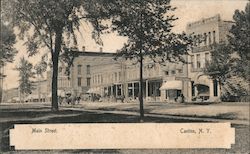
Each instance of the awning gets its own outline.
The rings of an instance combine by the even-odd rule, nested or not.
[[[27,96],[26,99],[38,99],[39,98],[38,94],[31,94]]]
[[[13,97],[12,100],[19,101],[21,99],[18,97]]]
[[[63,97],[67,96],[66,95],[66,92],[62,90],[57,90],[57,95]],[[47,97],[52,97],[52,93],[50,92]]]
[[[87,92],[87,93],[92,94],[101,94],[101,88],[97,87],[98,88],[90,88]]]
[[[92,93],[93,92],[93,88],[91,88],[85,93]]]
[[[176,89],[177,90],[182,90],[182,81],[174,80],[172,81],[168,81],[164,83],[163,84],[160,89],[161,90],[172,90],[170,89],[174,90]]]
[[[195,87],[197,85],[204,85],[209,86],[210,82],[209,84],[210,81],[208,77],[209,76],[202,75],[204,76],[199,76],[195,81],[194,79],[194,83]]]

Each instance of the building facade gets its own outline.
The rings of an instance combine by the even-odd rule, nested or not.
[[[21,90],[17,87],[18,88],[13,88],[6,90],[4,90],[3,97],[3,102],[14,103],[19,103],[20,101],[25,102],[44,102],[48,101],[48,97],[49,91],[47,88],[47,80],[40,80],[38,81],[33,81],[32,84],[32,88],[33,88],[31,93],[29,94],[24,94],[24,96],[21,96],[20,91]]]
[[[208,76],[204,75],[202,70],[205,66],[211,59],[211,54],[213,51],[213,44],[227,43],[227,35],[229,35],[229,31],[234,22],[220,20],[220,14],[212,17],[204,19],[188,24],[186,30],[188,34],[192,34],[196,37],[201,37],[205,39],[201,42],[196,42],[196,46],[188,53],[190,54],[189,59],[190,64],[188,64],[188,76],[191,81],[191,85],[190,83],[191,88],[190,90],[192,94],[190,97],[194,99],[199,98],[212,101],[220,100],[221,89],[219,83],[215,80],[210,79]]]
[[[204,100],[215,101],[219,100],[220,96],[220,86],[217,81],[211,79],[207,76],[203,74],[203,69],[207,62],[211,61],[211,54],[213,51],[213,46],[215,43],[219,44],[227,41],[227,36],[233,23],[228,21],[221,20],[220,15],[216,15],[216,16],[204,19],[188,24],[186,30],[188,34],[204,38],[203,42],[196,42],[196,46],[189,52],[189,55],[184,55],[183,58],[189,63],[175,62],[176,63],[165,62],[164,65],[156,64],[151,60],[145,56],[143,68],[143,89],[144,99],[148,101],[165,101],[169,102],[174,101],[180,96],[183,96],[187,102],[200,99]],[[139,65],[131,60],[114,60],[116,53],[106,53],[101,50],[99,52],[75,51],[76,56],[70,69],[70,77],[64,75],[65,70],[65,66],[60,65],[59,69],[58,86],[59,93],[66,93],[67,92],[77,96],[87,94],[93,94],[103,98],[111,99],[115,99],[123,97],[126,99],[137,99],[139,94]],[[48,83],[48,89],[51,89],[51,80]]]
[[[93,91],[94,88],[97,83],[99,84],[102,82],[103,84],[103,76],[100,76],[98,69],[100,69],[104,68],[101,66],[109,65],[110,69],[108,70],[112,70],[112,66],[116,63],[114,59],[114,53],[105,53],[101,51],[99,52],[77,51],[73,51],[75,55],[73,62],[73,64],[70,68],[70,72],[69,76],[65,74],[66,69],[66,65],[62,63],[61,62],[59,66],[58,83],[58,94],[59,96],[63,96],[68,93],[72,95],[77,96],[88,93],[91,89]],[[47,87],[51,90],[52,80],[51,82],[52,76],[52,72],[48,71],[47,75],[48,81]],[[51,98],[51,94],[50,92],[50,96]],[[97,91],[94,92],[97,93]]]
[[[97,95],[109,101],[112,101],[123,98],[131,100],[138,99],[139,91],[139,65],[131,60],[114,60],[116,53],[74,51],[76,55],[73,65],[70,69],[70,75],[69,77],[64,74],[65,67],[61,64],[59,68],[58,87],[58,93],[70,93],[75,96],[90,94]],[[188,75],[188,66],[180,62],[173,63],[167,62],[163,65],[154,63],[153,61],[146,57],[145,58],[143,68],[143,89],[144,99],[148,101],[173,101],[182,94],[187,98],[189,94],[187,87],[189,82]],[[51,80],[48,83],[48,89],[51,89]],[[187,60],[187,56],[183,57]]]

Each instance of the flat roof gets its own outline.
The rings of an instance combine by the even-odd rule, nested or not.
[[[112,52],[114,53],[110,52],[103,52],[89,51],[72,51],[73,54],[80,56],[116,56],[116,53]]]

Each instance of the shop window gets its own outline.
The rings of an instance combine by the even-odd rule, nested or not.
[[[213,89],[214,93],[214,96],[218,96],[218,82],[215,80],[213,80],[214,91]]]
[[[192,96],[195,96],[195,90],[194,81],[191,81],[191,86],[192,92]]]

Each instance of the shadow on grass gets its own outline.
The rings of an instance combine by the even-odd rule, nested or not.
[[[238,113],[233,112],[229,112],[227,113],[222,113],[215,115],[208,116],[204,115],[195,115],[197,114],[191,115],[185,115],[169,114],[155,114],[158,115],[166,115],[178,117],[184,117],[197,118],[212,119],[217,119],[232,120],[237,120],[235,119],[242,120],[248,120],[246,119],[238,119]]]
[[[61,110],[57,112],[53,112],[48,109],[37,109],[35,112],[33,108],[29,109],[22,110],[16,109],[1,109],[1,113],[0,117],[5,118],[5,122],[0,122],[0,123],[1,151],[6,152],[13,151],[9,146],[9,129],[12,129],[14,126],[14,124],[38,124],[69,123],[139,123],[140,121],[139,116],[133,115],[118,114],[106,113],[88,112],[84,111],[66,110]],[[156,117],[145,117],[143,122],[150,123],[164,123],[187,122],[203,122],[201,121],[197,121],[193,120],[187,121],[188,120],[175,119]],[[107,151],[107,153],[112,153],[116,151]]]

